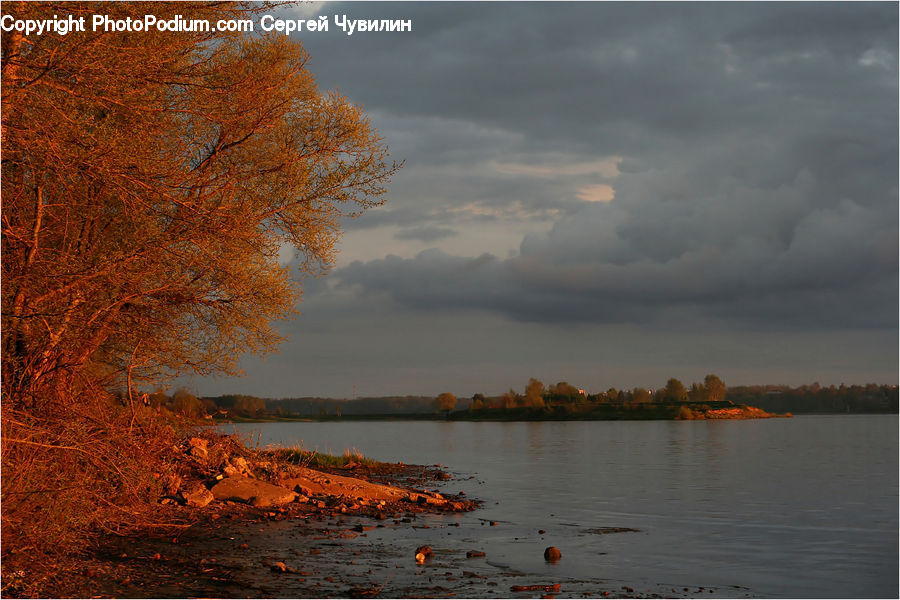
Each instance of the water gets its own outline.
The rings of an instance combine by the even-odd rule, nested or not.
[[[499,527],[482,526],[468,542],[486,551],[491,559],[521,572],[572,578],[595,578],[654,589],[715,587],[718,594],[775,597],[898,597],[898,420],[892,416],[814,416],[748,421],[632,421],[487,423],[467,422],[403,422],[276,423],[228,425],[222,429],[259,433],[262,444],[302,444],[307,448],[336,453],[352,447],[375,459],[422,464],[443,464],[469,480],[449,482],[447,489],[485,500],[485,508],[461,517],[476,527],[486,520],[498,520]],[[541,551],[550,544],[563,551],[563,560],[556,566],[544,564]],[[633,532],[596,534],[585,530],[610,527],[638,529]]]

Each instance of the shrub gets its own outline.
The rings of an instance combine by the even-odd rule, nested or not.
[[[695,414],[693,412],[689,407],[685,405],[681,405],[678,410],[677,414],[676,419],[683,420],[691,420],[695,418]]]

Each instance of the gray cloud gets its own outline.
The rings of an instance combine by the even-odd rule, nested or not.
[[[756,327],[840,328],[845,327],[897,327],[897,190],[884,189],[881,200],[867,195],[824,202],[820,184],[804,169],[792,181],[768,188],[749,186],[736,177],[715,178],[704,188],[677,171],[654,170],[621,176],[614,203],[592,205],[557,221],[547,234],[526,236],[516,257],[503,260],[490,256],[468,258],[431,250],[410,259],[394,257],[349,265],[333,274],[342,284],[389,294],[402,307],[440,311],[459,309],[489,310],[520,321],[664,322],[674,316],[725,320],[733,325]]]
[[[345,35],[338,30],[303,36],[318,82],[363,105],[396,157],[407,162],[390,187],[386,205],[345,223],[347,247],[365,237],[364,258],[305,286],[304,317],[284,329],[294,340],[264,373],[322,391],[351,376],[370,386],[360,393],[430,393],[442,389],[497,392],[530,376],[603,385],[659,385],[658,373],[700,378],[711,370],[736,383],[891,380],[897,375],[898,279],[897,13],[895,3],[326,3],[318,12],[361,18],[413,19],[413,32]],[[520,241],[500,250],[486,243],[493,237]],[[372,240],[387,240],[378,252]]]
[[[416,227],[418,228],[405,229],[398,232],[393,236],[397,239],[406,240],[415,240],[429,242],[458,235],[456,231],[451,229],[435,227]]]

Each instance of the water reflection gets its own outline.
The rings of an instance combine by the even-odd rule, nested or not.
[[[556,573],[594,578],[601,571],[625,580],[676,581],[697,585],[743,585],[764,596],[823,597],[897,596],[898,470],[897,418],[878,416],[841,416],[729,422],[615,422],[469,423],[465,422],[297,423],[249,424],[243,427],[262,432],[262,442],[298,443],[339,452],[354,446],[370,456],[386,460],[448,465],[456,472],[476,474],[483,484],[467,483],[469,494],[488,500],[483,509],[467,517],[503,520],[501,528],[477,527],[478,542],[499,560],[534,573],[547,567],[528,550],[538,528],[567,548]],[[631,527],[642,530],[634,534],[589,535],[580,532],[590,527]]]

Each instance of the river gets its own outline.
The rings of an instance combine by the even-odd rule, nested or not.
[[[423,464],[444,464],[460,478],[446,484],[446,491],[461,491],[484,501],[483,509],[458,517],[472,534],[457,543],[482,549],[497,564],[520,572],[574,580],[598,579],[654,589],[715,588],[716,595],[770,597],[898,597],[898,418],[889,415],[799,416],[789,419],[726,421],[463,422],[417,421],[228,424],[220,429],[258,436],[261,444],[301,445],[336,454],[352,447],[377,460]],[[542,551],[548,545],[558,546],[564,557],[556,566],[543,562]],[[412,542],[451,544],[434,538],[433,530],[415,530]]]

